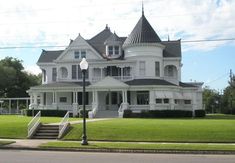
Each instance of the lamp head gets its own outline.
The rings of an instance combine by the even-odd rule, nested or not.
[[[82,71],[85,70],[89,69],[88,68],[88,63],[85,58],[82,58],[82,61],[80,63],[80,67]]]

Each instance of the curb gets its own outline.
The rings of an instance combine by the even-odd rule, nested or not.
[[[189,150],[155,150],[147,149],[149,150],[139,149],[106,149],[102,148],[96,149],[87,148],[89,149],[75,148],[37,148],[31,147],[33,148],[25,147],[16,147],[2,146],[0,149],[5,150],[25,150],[44,151],[55,151],[74,152],[93,152],[112,153],[141,153],[158,154],[156,153],[163,154],[198,154],[221,155],[235,155],[235,151],[209,151],[205,150],[201,151]]]

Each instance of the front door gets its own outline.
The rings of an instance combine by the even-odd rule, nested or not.
[[[106,98],[106,110],[118,110],[121,103],[122,103],[122,99],[121,92],[113,91],[109,91],[108,93],[107,91]]]

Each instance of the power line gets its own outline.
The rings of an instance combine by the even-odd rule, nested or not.
[[[0,49],[23,49],[38,48],[61,48],[68,47],[68,45],[39,45],[37,46],[3,46],[1,47],[0,45]],[[193,43],[208,42],[215,42],[230,41],[234,41],[235,39],[235,38],[226,38],[222,39],[212,39],[196,40],[182,40],[180,41],[184,44],[185,43]],[[43,42],[41,43],[43,44]],[[71,45],[70,47],[72,47]]]
[[[222,41],[231,41],[235,40],[235,38],[226,38],[222,39],[210,39],[196,40],[181,40],[182,43],[191,43],[194,42],[192,43],[201,42],[211,42],[215,41],[213,42]]]

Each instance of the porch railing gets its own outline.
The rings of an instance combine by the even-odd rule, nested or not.
[[[69,122],[69,110],[62,119],[59,125],[59,134],[58,138],[61,138],[66,130],[67,126],[68,128]]]
[[[37,128],[40,124],[41,115],[41,111],[40,110],[28,124],[28,138],[29,138],[33,135]]]

